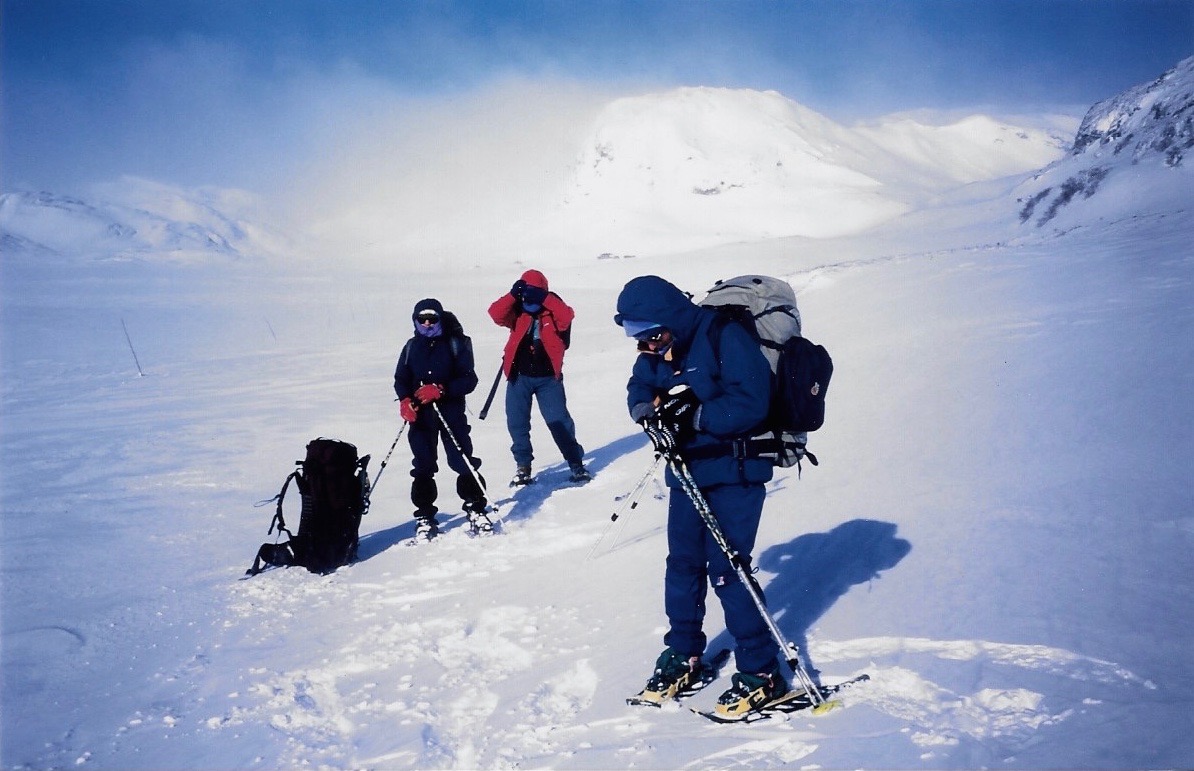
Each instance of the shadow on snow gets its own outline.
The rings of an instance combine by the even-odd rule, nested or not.
[[[494,520],[514,522],[530,519],[555,492],[578,486],[568,482],[570,471],[566,463],[560,462],[537,473],[535,483],[518,488],[510,497],[500,498],[493,487],[489,488],[490,497],[498,507]],[[413,519],[386,529],[362,535],[358,549],[358,563],[370,559],[396,545],[414,538],[415,525]],[[633,434],[616,439],[596,450],[585,454],[587,467],[595,476],[622,456],[635,452],[649,443],[645,434]],[[441,530],[445,532],[466,522],[464,517],[441,511],[439,515]]]
[[[557,491],[580,487],[569,481],[570,471],[566,463],[560,462],[541,471],[536,475],[534,483],[517,488],[511,496],[497,501],[500,508],[499,514],[502,520],[514,522],[528,519]],[[591,452],[585,452],[586,466],[595,477],[618,459],[634,452],[648,444],[648,440],[645,434],[638,433],[618,438]],[[586,508],[592,507],[587,503]]]
[[[910,542],[896,536],[897,525],[890,523],[864,519],[855,519],[839,525],[828,532],[802,535],[787,543],[774,545],[762,552],[755,562],[758,569],[776,574],[766,587],[767,605],[784,636],[800,649],[802,661],[812,676],[819,681],[817,669],[808,657],[807,630],[840,598],[854,586],[872,581],[883,571],[895,567],[911,550]],[[725,630],[710,644],[709,649],[733,648],[733,640]]]

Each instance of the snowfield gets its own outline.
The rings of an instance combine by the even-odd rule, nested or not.
[[[1044,226],[1018,217],[1022,199],[1049,180],[1025,175],[971,187],[868,231],[832,239],[760,239],[682,253],[603,260],[587,253],[445,271],[438,266],[231,260],[78,260],[4,243],[3,292],[2,764],[8,768],[1173,768],[1194,766],[1194,580],[1189,556],[1194,545],[1194,248],[1190,167],[1140,164],[1115,169],[1092,198],[1075,198]],[[822,465],[778,472],[770,487],[755,561],[774,616],[827,684],[868,673],[828,715],[795,714],[749,725],[713,725],[682,707],[630,708],[623,700],[642,686],[662,645],[663,486],[658,472],[632,510],[625,499],[653,462],[646,440],[626,415],[623,391],[635,351],[612,321],[616,294],[628,278],[653,272],[698,295],[718,278],[749,272],[784,276],[797,291],[806,335],[830,349],[836,365],[825,427],[809,440]],[[270,522],[273,497],[312,437],[340,437],[372,455],[373,475],[400,428],[390,377],[415,301],[433,295],[459,315],[474,343],[482,385],[469,403],[475,414],[497,369],[504,336],[484,311],[526,267],[540,268],[579,314],[565,368],[569,399],[594,482],[575,488],[541,421],[535,424],[537,484],[515,490],[501,403],[472,432],[502,522],[499,536],[470,539],[443,471],[440,504],[451,516],[443,538],[414,548],[405,437],[377,484],[357,563],[324,577],[288,568],[241,580]],[[731,644],[713,600],[707,624],[711,653]],[[729,675],[687,703],[708,708]]]

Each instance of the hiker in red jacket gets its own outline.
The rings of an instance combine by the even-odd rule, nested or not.
[[[503,371],[508,381],[505,402],[507,425],[512,441],[511,449],[517,469],[510,486],[520,486],[533,482],[531,467],[533,456],[530,434],[532,400],[536,399],[552,437],[570,468],[572,482],[587,482],[591,477],[583,463],[584,450],[576,441],[574,421],[568,412],[562,374],[564,354],[569,345],[574,311],[555,292],[550,292],[547,278],[540,272],[534,269],[525,271],[510,291],[491,304],[489,314],[496,323],[511,330],[503,355]]]

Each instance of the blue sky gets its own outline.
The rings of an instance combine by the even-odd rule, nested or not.
[[[396,2],[348,0],[4,0],[0,8],[0,187],[75,192],[126,173],[188,186],[209,184],[262,190],[282,186],[291,173],[384,113],[415,105],[448,104],[500,81],[564,83],[613,94],[688,85],[774,89],[839,121],[915,109],[978,109],[1006,114],[1052,110],[1075,112],[1134,84],[1151,79],[1194,52],[1194,0],[767,0],[743,0]]]

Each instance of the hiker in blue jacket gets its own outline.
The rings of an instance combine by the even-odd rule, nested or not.
[[[615,321],[638,342],[639,353],[627,386],[629,415],[639,424],[658,419],[677,437],[678,450],[733,548],[743,557],[748,572],[765,496],[765,483],[772,478],[773,464],[766,458],[736,457],[732,440],[749,436],[768,416],[771,370],[758,345],[741,325],[720,323],[715,311],[695,305],[684,292],[658,276],[643,276],[628,282],[618,297]],[[666,480],[670,491],[667,529],[668,551],[665,570],[664,603],[669,626],[663,642],[666,646],[643,694],[673,695],[699,681],[707,638],[703,630],[708,581],[722,604],[727,629],[735,639],[735,661],[738,671],[719,703],[761,703],[789,690],[777,659],[778,647],[749,593],[669,467]]]
[[[443,442],[447,465],[457,474],[456,487],[473,531],[489,531],[493,527],[486,514],[488,505],[479,468],[482,462],[474,456],[469,427],[465,411],[465,398],[478,384],[471,341],[453,313],[446,312],[438,300],[429,297],[416,303],[412,315],[414,334],[403,347],[394,373],[394,389],[400,401],[400,416],[409,424],[408,439],[413,456],[411,499],[416,508],[416,535],[429,540],[438,534],[435,474],[438,470],[438,445]]]

